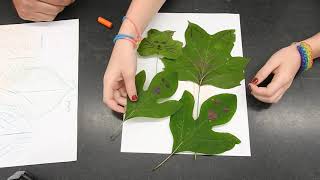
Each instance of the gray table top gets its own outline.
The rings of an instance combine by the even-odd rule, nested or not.
[[[177,180],[232,179],[320,179],[320,158],[319,154],[320,146],[320,93],[320,63],[316,63],[313,69],[297,77],[292,86],[280,102],[271,106],[257,101],[249,95],[247,97],[252,157],[199,157],[195,160],[189,156],[177,155],[157,172],[151,172],[151,168],[167,155],[151,154],[136,154],[120,153],[120,137],[114,143],[108,139],[114,129],[120,124],[119,117],[102,104],[102,78],[113,47],[112,39],[120,26],[121,18],[125,13],[130,1],[120,0],[116,1],[88,0],[79,0],[72,6],[67,8],[57,19],[63,19],[80,18],[79,89],[79,107],[78,162],[62,163],[0,169],[0,180],[5,179],[17,170],[26,169],[42,180],[96,180],[100,179],[113,180],[156,180],[169,179]],[[242,36],[244,55],[251,59],[246,76],[247,83],[273,52],[295,41],[299,41],[320,31],[320,0],[249,0],[245,1],[227,0],[169,0],[160,12],[227,13],[239,13],[241,17]],[[22,23],[23,21],[18,18],[9,0],[0,2],[0,24]],[[105,16],[112,20],[115,26],[111,31],[96,23],[97,16]]]

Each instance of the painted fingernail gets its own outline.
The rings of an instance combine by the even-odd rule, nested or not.
[[[256,77],[252,79],[250,83],[255,84],[259,83],[258,82],[258,79]]]
[[[131,99],[133,101],[137,101],[138,98],[137,95],[133,95]]]

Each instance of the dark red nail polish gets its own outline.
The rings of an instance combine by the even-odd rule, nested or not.
[[[253,84],[257,84],[258,83],[258,79],[256,77],[252,79],[251,82]]]
[[[138,98],[137,95],[133,95],[131,99],[133,101],[137,101]]]

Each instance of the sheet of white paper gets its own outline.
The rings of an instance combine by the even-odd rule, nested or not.
[[[123,125],[121,148],[121,152],[148,153],[157,153],[170,154],[172,151],[173,138],[169,126],[169,117],[160,119],[137,118],[127,121]],[[238,14],[207,14],[185,13],[159,13],[150,24],[144,33],[145,37],[147,31],[152,28],[160,30],[171,30],[175,31],[173,38],[185,43],[184,37],[184,33],[187,27],[189,21],[197,24],[204,28],[208,33],[213,34],[219,31],[227,29],[236,29],[236,41],[232,53],[233,56],[242,56],[242,46],[240,22],[240,18]],[[219,155],[238,156],[251,156],[247,110],[245,86],[245,82],[242,81],[240,86],[227,90],[218,88],[211,86],[201,86],[200,104],[210,97],[217,94],[224,93],[231,93],[237,95],[237,110],[234,116],[230,122],[220,127],[213,129],[216,131],[227,132],[231,133],[240,139],[241,143],[237,145],[231,150]],[[147,79],[145,87],[147,87],[151,80],[157,72],[162,71],[163,64],[155,58],[143,58],[139,57],[138,62],[138,71],[145,70],[147,75]],[[185,89],[192,93],[197,101],[197,97],[198,87],[196,84],[189,82],[179,82],[179,88],[175,94],[171,99],[179,100]],[[196,106],[194,109],[194,118],[196,118]]]
[[[79,20],[67,20],[45,23],[35,23],[0,26],[0,136],[0,167],[6,167],[57,162],[75,161],[77,158],[77,115],[78,93],[78,55],[79,33]]]

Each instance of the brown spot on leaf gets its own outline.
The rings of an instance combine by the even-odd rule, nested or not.
[[[216,120],[217,118],[217,113],[211,110],[209,110],[208,113],[208,119],[212,121],[212,120]]]
[[[153,92],[153,93],[158,95],[158,93],[159,95],[161,91],[160,87],[156,87]]]
[[[222,110],[226,113],[230,111],[231,110],[227,107],[226,107]]]

